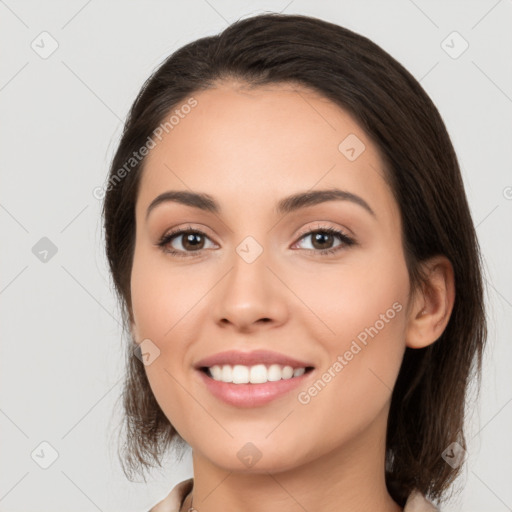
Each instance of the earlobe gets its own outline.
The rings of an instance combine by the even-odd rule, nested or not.
[[[425,280],[420,290],[417,291],[412,308],[410,309],[406,334],[406,345],[410,348],[424,348],[432,344],[441,336],[449,321],[455,300],[455,286],[453,268],[450,261],[444,256],[437,256],[424,263]]]

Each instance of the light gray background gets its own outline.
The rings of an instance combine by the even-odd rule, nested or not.
[[[512,422],[512,345],[510,341],[512,310],[512,280],[509,261],[512,250],[512,67],[512,0],[450,1],[403,0],[389,1],[252,1],[197,0],[188,2],[72,0],[47,2],[0,0],[2,59],[0,68],[1,154],[0,218],[2,229],[0,289],[2,338],[0,358],[0,432],[1,438],[0,511],[144,511],[168,493],[172,485],[193,474],[189,456],[182,465],[172,463],[149,484],[126,482],[115,457],[114,430],[120,415],[115,403],[120,394],[124,361],[118,311],[110,285],[104,254],[99,202],[91,195],[94,188],[103,184],[128,108],[151,71],[172,51],[194,39],[219,32],[236,19],[265,11],[307,14],[332,21],[369,37],[401,62],[422,83],[443,116],[460,161],[471,208],[485,258],[489,303],[490,337],[485,363],[481,402],[468,420],[468,465],[456,488],[465,487],[444,511],[500,512],[512,510],[512,451],[510,437]],[[468,50],[454,60],[440,45],[455,30],[470,44]],[[45,236],[57,246],[57,253],[44,264],[31,250]],[[48,31],[60,46],[45,60],[31,48],[32,41],[49,48],[49,38],[40,43],[40,32]],[[35,461],[48,461],[52,451],[39,445],[46,440],[60,455],[48,469],[42,469]],[[449,43],[456,51],[461,41]]]

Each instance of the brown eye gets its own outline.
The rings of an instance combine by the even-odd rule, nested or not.
[[[178,236],[182,236],[182,246],[187,250],[199,250],[203,248],[204,244],[204,236],[196,232],[189,232],[183,233]]]
[[[179,256],[188,256],[193,254],[186,254],[188,253],[201,252],[205,247],[205,242],[210,239],[206,234],[198,230],[190,229],[180,229],[164,235],[158,244],[164,252]]]
[[[322,255],[327,254],[331,254],[355,244],[355,240],[349,237],[342,232],[331,227],[320,228],[320,227],[315,230],[312,230],[302,234],[301,233],[300,240],[310,237],[312,241],[312,249],[306,248],[307,251]],[[334,246],[332,245],[336,239],[340,242],[339,244]]]
[[[312,236],[312,244],[315,249],[328,249],[334,243],[335,239],[333,234],[322,232],[316,232],[310,236]]]

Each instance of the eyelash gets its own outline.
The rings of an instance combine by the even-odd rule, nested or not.
[[[298,235],[298,241],[307,236],[318,233],[327,233],[335,236],[343,243],[336,247],[328,249],[319,250],[311,249],[303,249],[316,255],[323,255],[332,254],[337,252],[345,247],[350,247],[356,243],[354,239],[346,235],[344,232],[328,226],[318,226],[316,229],[303,232]],[[166,253],[179,257],[191,257],[198,256],[204,249],[196,251],[180,251],[167,248],[167,246],[173,239],[179,235],[188,234],[198,234],[207,238],[209,238],[207,234],[197,229],[193,229],[190,225],[188,228],[184,229],[183,228],[172,231],[162,236],[157,245]]]

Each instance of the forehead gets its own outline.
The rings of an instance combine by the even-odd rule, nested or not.
[[[351,115],[334,103],[314,91],[291,84],[273,84],[254,88],[240,83],[229,82],[191,95],[197,103],[193,108],[180,110],[180,104],[174,108],[174,122],[146,158],[139,190],[137,209],[145,209],[155,196],[167,190],[189,190],[206,193],[239,206],[257,203],[262,207],[267,202],[271,208],[279,198],[295,192],[318,188],[337,187],[365,197],[378,210],[394,208],[392,195],[384,178],[383,165],[378,150]]]

